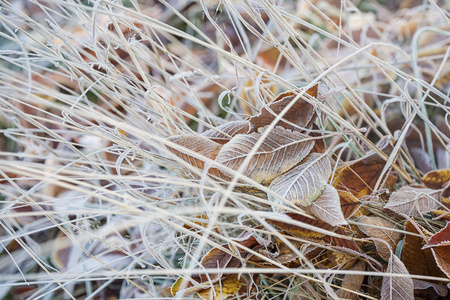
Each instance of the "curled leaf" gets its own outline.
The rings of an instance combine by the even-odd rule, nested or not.
[[[302,98],[297,97],[297,95],[291,92],[288,92],[281,94],[273,101],[266,106],[262,108],[259,114],[248,119],[251,125],[251,131],[255,131],[260,128],[271,124],[290,102],[297,98],[296,102],[282,117],[282,119],[275,125],[288,129],[298,130],[298,127],[304,128],[313,123],[315,117],[314,106]],[[318,84],[305,92],[313,97],[317,97],[318,88]],[[294,124],[295,126],[281,120],[284,120]]]
[[[340,198],[340,203],[342,211],[344,215],[344,218],[347,219],[351,217],[359,208],[361,206],[361,202],[351,193],[346,191],[338,190],[338,194]]]
[[[390,246],[388,247],[384,242],[378,241],[374,241],[378,253],[383,259],[388,260],[391,255],[391,251],[395,250],[396,245],[397,245],[401,238],[401,234],[399,232],[391,230],[391,229],[395,228],[395,225],[388,221],[380,217],[375,217],[361,216],[358,220],[358,228],[371,238],[380,239],[386,242]]]
[[[382,285],[381,290],[381,300],[391,300],[402,299],[407,300],[409,299],[414,300],[414,285],[412,277],[402,276],[392,276],[388,275],[383,277]],[[394,274],[409,275],[408,271],[400,259],[396,256],[392,254],[389,259],[388,264],[387,273]]]
[[[321,220],[333,226],[342,225],[347,224],[341,209],[339,195],[335,188],[327,184],[321,194],[313,203],[308,206],[304,207],[304,210],[309,213]]]
[[[298,132],[287,130],[281,127],[277,127],[272,130],[264,140],[250,160],[248,164],[241,173],[246,176],[260,183],[267,183],[272,181],[275,177],[291,168],[301,161],[304,157],[308,155],[314,145],[314,141],[310,139],[305,135]],[[216,157],[216,161],[236,171],[240,169],[243,163],[251,151],[263,134],[264,130],[261,132],[256,132],[246,135],[240,134],[236,136],[223,146]]]
[[[419,290],[425,290],[429,288],[432,288],[436,294],[442,297],[443,297],[447,296],[448,292],[448,290],[447,286],[440,284],[434,283],[416,279],[413,279],[414,287],[414,289]]]
[[[434,257],[439,268],[450,278],[450,223],[447,223],[445,227],[438,232],[433,235],[428,242],[423,248],[424,249],[431,248]]]
[[[439,195],[440,191],[432,189],[407,186],[404,186],[390,196],[389,200],[385,207],[398,213],[402,213],[407,215],[412,216],[425,213],[439,208],[440,206]]]
[[[276,178],[271,184],[269,188],[281,197],[295,204],[303,206],[308,206],[319,197],[326,185],[331,174],[331,162],[327,156],[319,153],[312,153],[300,164]],[[269,200],[276,201],[272,195],[269,195]]]

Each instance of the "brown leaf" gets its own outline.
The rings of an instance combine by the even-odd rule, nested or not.
[[[170,151],[191,165],[203,171],[205,164],[205,160],[201,158],[208,158],[214,160],[222,147],[222,145],[212,141],[205,137],[196,135],[179,135],[170,137],[166,139],[198,154],[198,156],[193,156],[189,154],[182,150],[175,149],[170,146],[166,146]],[[217,173],[213,173],[213,175],[218,175]]]
[[[314,144],[314,140],[308,140],[306,135],[298,132],[288,130],[281,127],[278,127],[273,129],[259,147],[242,173],[246,176],[260,183],[269,183],[278,175],[288,170],[298,163],[309,154]],[[264,131],[262,129],[262,133],[256,132],[246,135],[241,134],[234,137],[226,144],[222,148],[216,157],[216,161],[234,170],[240,169],[244,161],[252,149],[261,137]]]
[[[327,156],[319,153],[311,153],[302,163],[274,179],[269,188],[281,197],[292,203],[303,206],[307,206],[314,202],[319,197],[326,185],[331,174],[331,162]],[[269,195],[269,200],[276,202],[278,202],[274,196]]]
[[[351,291],[358,291],[361,287],[364,280],[365,274],[345,274],[342,284],[342,287],[349,290],[349,291],[341,289],[337,291],[336,295],[341,299],[358,299],[358,295],[354,293],[350,292]],[[365,271],[366,267],[366,263],[360,259],[350,270],[357,272],[361,272]]]
[[[432,189],[418,187],[404,186],[397,191],[391,194],[388,202],[384,207],[397,213],[401,213],[410,216],[412,216],[426,213],[432,210],[438,209],[441,205],[440,206],[439,195],[440,191]]]
[[[302,98],[298,98],[295,103],[286,113],[276,125],[284,127],[286,129],[298,130],[298,127],[305,128],[314,122],[315,117],[314,106],[312,105]],[[298,96],[290,91],[285,93],[281,94],[273,101],[266,106],[262,108],[259,114],[248,119],[251,125],[251,131],[255,131],[259,128],[269,125],[274,121],[278,114],[280,114],[287,105]],[[318,88],[318,84],[305,92],[313,97],[317,97]],[[281,120],[288,121],[298,126],[293,126]]]
[[[439,268],[436,263],[430,248],[427,248],[422,250],[422,248],[427,242],[420,236],[409,234],[405,234],[405,238],[403,247],[402,252],[402,260],[410,274],[427,276],[444,277],[445,275]],[[415,226],[409,221],[407,221],[404,230],[407,232],[415,234],[419,234]],[[431,234],[423,228],[420,230],[427,236],[431,236]],[[417,226],[421,227],[420,225],[416,224]]]
[[[371,238],[381,239],[387,243],[389,247],[384,243],[380,241],[374,241],[378,253],[383,259],[388,260],[391,255],[391,251],[394,251],[396,246],[401,239],[401,235],[399,232],[390,230],[390,229],[395,228],[395,225],[388,221],[380,217],[375,217],[361,216],[358,220],[358,228]]]
[[[447,223],[445,227],[438,232],[433,235],[428,242],[423,248],[424,249],[431,248],[433,254],[437,264],[440,269],[450,278],[450,223]]]
[[[202,136],[209,138],[213,141],[221,144],[225,144],[231,140],[235,136],[239,134],[247,134],[250,129],[250,123],[247,121],[233,121],[219,126],[214,129],[210,129],[202,133]]]
[[[266,219],[266,221],[276,226],[280,229],[291,234],[291,235],[300,237],[305,238],[319,238],[324,236],[324,234],[315,231],[310,229],[303,228],[303,227],[275,220]],[[312,226],[323,229],[323,230],[332,231],[333,227],[329,224],[319,220],[315,220],[306,216],[298,214],[292,213],[286,213],[286,218],[303,223],[307,225]]]
[[[347,224],[341,209],[340,203],[339,196],[335,188],[327,184],[321,194],[313,203],[308,206],[304,207],[304,210],[319,219],[333,226],[342,225]]]
[[[386,163],[382,157],[381,157],[373,151],[368,151],[366,155],[360,159],[353,161],[347,163],[337,169],[337,176],[335,180],[334,185],[337,189],[349,191],[358,198],[372,194],[374,188],[378,180],[381,175]],[[388,138],[383,138],[376,146],[387,155],[391,153],[393,148]],[[389,173],[388,169],[381,182],[381,187],[387,179]]]
[[[385,276],[384,275],[383,279],[381,291],[381,300],[388,300],[386,299],[394,300],[398,299],[405,300],[409,299],[414,300],[414,286],[413,281],[411,277]],[[387,273],[409,275],[407,270],[401,260],[396,256],[392,254],[389,259],[388,264]]]
[[[430,288],[432,288],[435,292],[438,295],[442,297],[443,297],[447,296],[448,292],[448,289],[446,285],[438,284],[425,281],[416,279],[413,279],[414,287],[414,289],[424,290]]]
[[[361,206],[361,202],[351,193],[346,191],[341,190],[337,190],[338,194],[340,198],[340,203],[343,214],[345,219],[347,219],[351,217],[359,208]]]

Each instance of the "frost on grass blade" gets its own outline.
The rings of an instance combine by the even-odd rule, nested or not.
[[[303,206],[308,206],[319,197],[326,185],[331,174],[331,163],[328,157],[325,155],[317,153],[311,153],[302,163],[273,180],[269,188],[281,197],[295,204]],[[278,201],[271,195],[269,195],[269,199],[273,201]]]

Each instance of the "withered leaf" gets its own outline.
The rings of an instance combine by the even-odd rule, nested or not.
[[[442,196],[446,198],[450,198],[450,189],[448,185],[448,183],[450,180],[450,169],[443,169],[439,170],[431,171],[424,175],[422,179],[423,183],[428,187],[434,189],[439,189],[444,188],[444,190]]]
[[[327,156],[319,153],[311,153],[302,163],[293,168],[274,179],[269,188],[281,197],[295,204],[303,206],[307,206],[314,202],[320,195],[326,185],[331,174],[331,162]],[[269,195],[269,200],[277,202],[274,196]]]
[[[293,235],[304,238],[319,238],[324,236],[324,234],[308,229],[295,225],[275,220],[266,219],[266,221],[276,226],[280,229]],[[320,220],[315,220],[309,217],[303,215],[292,213],[286,213],[286,217],[299,222],[304,223],[308,225],[323,229],[324,230],[331,231],[334,229],[331,225]]]
[[[413,279],[414,287],[414,289],[424,290],[429,288],[432,287],[436,294],[437,294],[442,297],[443,297],[447,296],[448,292],[448,290],[447,286],[440,284],[434,283],[416,279]]]
[[[402,252],[402,260],[410,274],[417,275],[431,276],[440,277],[445,277],[445,275],[439,268],[436,263],[432,253],[431,249],[427,248],[422,250],[422,248],[427,242],[420,236],[409,234],[405,234],[405,239]],[[407,221],[404,230],[408,233],[419,234],[415,226],[409,221]],[[422,227],[420,225],[416,224],[427,237],[432,235]]]
[[[367,235],[372,238],[380,239],[386,242],[389,246],[389,247],[384,243],[380,241],[374,241],[378,253],[383,259],[388,260],[391,255],[391,251],[395,251],[395,248],[401,238],[401,234],[399,232],[391,230],[391,229],[395,228],[395,225],[388,221],[380,217],[375,217],[361,216],[358,220],[358,228]]]
[[[201,260],[201,267],[205,269],[214,269],[218,268],[222,269],[227,268],[236,268],[242,266],[241,258],[247,256],[247,251],[231,243],[222,245],[222,247],[232,252],[236,253],[236,257],[222,249],[216,248],[211,249]],[[221,273],[211,273],[207,274],[193,274],[189,280],[180,277],[174,284],[171,289],[173,295],[180,293],[187,297],[203,290],[209,290],[213,284],[215,286],[220,281],[225,280],[228,276]],[[261,244],[252,232],[243,232],[239,237],[232,240],[237,244],[252,249]]]
[[[382,157],[381,157],[373,151],[368,151],[365,156],[357,160],[345,163],[345,164],[337,169],[337,176],[335,180],[334,185],[337,189],[349,191],[358,198],[371,194],[380,176],[381,176],[386,163]],[[379,149],[388,155],[391,153],[393,148],[388,138],[384,138],[376,145]],[[390,171],[390,168],[383,177],[381,183],[382,186],[387,179]]]
[[[432,189],[408,186],[404,186],[390,196],[388,203],[384,207],[397,213],[401,213],[410,216],[426,213],[432,210],[438,209],[440,206],[439,195],[440,191]]]
[[[292,131],[279,127],[275,127],[268,135],[259,147],[242,173],[246,176],[260,183],[267,183],[272,181],[275,177],[291,168],[302,160],[311,150],[314,144],[313,140],[307,139],[307,136],[299,132]],[[262,133],[256,132],[246,135],[240,134],[234,137],[226,144],[222,148],[217,155],[216,161],[234,170],[239,170],[252,149],[261,137],[264,131],[262,129]]]
[[[358,295],[349,291],[358,291],[361,287],[364,280],[365,274],[346,274],[342,282],[342,287],[348,290],[339,289],[336,294],[341,299],[358,299]],[[366,267],[366,263],[360,259],[350,270],[357,272],[361,272],[365,271]]]
[[[341,209],[339,195],[335,188],[327,184],[321,194],[313,203],[308,206],[304,207],[304,210],[319,219],[333,226],[342,225],[347,224]]]
[[[170,151],[191,165],[203,171],[205,164],[205,160],[202,158],[208,158],[214,160],[222,147],[222,145],[210,140],[206,137],[195,135],[178,135],[167,138],[167,140],[179,145],[182,147],[194,152],[198,154],[198,156],[194,156],[182,150],[175,149],[170,146],[166,146]]]
[[[433,235],[428,242],[423,248],[424,249],[431,248],[433,254],[437,264],[440,269],[450,278],[450,223],[447,223],[445,227],[438,232]]]
[[[414,286],[413,281],[411,277],[407,277],[391,276],[388,275],[383,277],[381,292],[381,300],[391,300],[402,299],[407,300],[409,299],[414,300]],[[388,260],[388,267],[386,273],[409,275],[407,270],[401,260],[396,256],[393,253]]]
[[[214,129],[210,129],[202,133],[202,136],[209,138],[213,141],[221,144],[225,144],[231,140],[231,138],[239,134],[247,134],[250,129],[250,123],[247,121],[232,121],[225,124],[219,126]]]
[[[295,99],[297,95],[290,92],[282,93],[273,101],[266,106],[262,108],[259,114],[248,119],[251,125],[251,131],[255,131],[264,126],[270,125],[289,103]],[[298,126],[299,127],[304,128],[313,123],[315,117],[314,106],[312,105],[302,98],[298,98],[295,104],[293,105],[276,125],[289,129],[298,130],[298,128],[287,123],[281,120],[285,120]],[[313,97],[317,97],[318,88],[318,84],[305,92]]]
[[[206,300],[227,299],[228,297],[235,296],[241,287],[242,283],[239,279],[237,274],[232,274],[227,277],[214,285],[214,287],[200,291],[197,293],[199,297]]]
[[[337,190],[340,199],[340,203],[343,214],[345,219],[347,219],[351,217],[359,208],[361,206],[361,202],[351,193],[346,191],[341,190]]]
[[[441,189],[445,183],[449,181],[450,179],[450,169],[443,169],[441,170],[437,170],[431,171],[424,175],[422,179],[422,182],[428,187],[434,189]]]

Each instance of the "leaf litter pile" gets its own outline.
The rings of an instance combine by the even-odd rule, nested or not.
[[[70,1],[12,1],[0,3],[0,255],[0,299],[164,299],[168,298],[235,299],[448,299],[450,278],[450,15],[447,1],[282,1],[204,0]]]

